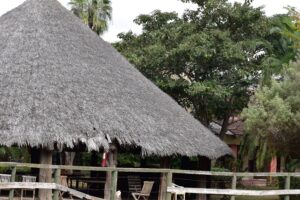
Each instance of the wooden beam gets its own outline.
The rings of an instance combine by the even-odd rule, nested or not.
[[[110,200],[116,200],[117,185],[118,179],[118,173],[117,171],[113,171],[112,174],[111,188],[110,195]]]
[[[112,144],[110,144],[110,147],[108,157],[108,163],[107,161],[108,167],[109,167],[113,169],[114,170],[108,171],[106,173],[106,180],[104,194],[104,199],[108,200],[112,199],[114,195],[112,197],[111,195],[112,191],[111,191],[113,180],[112,171],[115,171],[115,169],[117,165],[117,149],[116,145]]]
[[[167,180],[168,182],[167,177],[168,179],[167,175],[169,174],[165,173],[161,173],[160,182],[158,198],[158,200],[166,200],[167,196],[167,187],[168,185]],[[161,158],[161,160],[160,167],[165,169],[169,169],[171,165],[170,166],[171,162],[171,158],[169,157],[165,157]]]
[[[300,189],[284,190],[242,190],[222,189],[217,189],[197,188],[180,188],[168,187],[168,192],[173,193],[178,192],[182,193],[199,194],[204,194],[223,195],[228,195],[233,196],[231,195],[238,196],[273,196],[292,195],[300,195]]]
[[[39,182],[47,183],[51,183],[52,181],[52,170],[50,169],[40,169],[39,176]],[[43,164],[51,165],[52,163],[52,151],[47,150],[43,149],[41,149],[40,156],[40,163]],[[39,192],[39,199],[48,200],[52,200],[52,191],[50,190],[46,190],[40,189]]]
[[[173,182],[173,175],[171,171],[169,173],[168,171],[167,178],[167,187],[171,187]],[[172,197],[171,193],[167,193],[166,198],[166,200],[171,200],[172,198]]]
[[[214,176],[218,176],[231,177],[235,175],[238,177],[284,177],[288,176],[295,177],[300,177],[300,172],[292,173],[248,173],[242,172],[238,173],[232,172],[219,172],[190,170],[164,169],[142,168],[124,168],[102,167],[95,167],[79,166],[75,166],[61,165],[63,166],[44,164],[19,163],[11,162],[0,162],[0,167],[9,167],[26,168],[49,169],[58,169],[56,168],[67,170],[91,171],[100,171],[104,172],[117,170],[119,172],[123,172],[146,173],[167,173],[171,171],[174,174],[188,174],[195,175]]]
[[[103,200],[103,199],[91,196],[83,193],[64,186],[54,183],[43,183],[25,182],[10,182],[6,183],[0,183],[0,190],[17,189],[32,189],[30,190],[36,189],[51,190],[56,190],[64,192],[81,199],[94,200]]]
[[[60,184],[61,175],[61,171],[60,169],[56,169],[55,172],[54,178],[54,182],[57,184]],[[59,200],[59,191],[57,190],[55,190],[53,196],[53,200]]]

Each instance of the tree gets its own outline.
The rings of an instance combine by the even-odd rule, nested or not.
[[[285,32],[283,33],[292,39],[296,42],[296,45],[294,47],[298,49],[300,48],[300,15],[299,11],[292,7],[290,7],[288,8],[289,12],[289,16],[292,18],[292,22],[294,22],[290,25],[294,32]]]
[[[116,48],[147,77],[169,94],[183,106],[190,110],[194,116],[207,126],[214,118],[223,119],[221,135],[222,139],[226,131],[230,116],[241,111],[247,105],[251,92],[250,88],[257,84],[261,75],[263,60],[268,54],[260,55],[260,52],[265,52],[270,45],[266,38],[269,28],[269,21],[260,8],[254,8],[248,3],[242,4],[238,3],[232,4],[224,0],[206,0],[201,1],[195,1],[198,5],[198,9],[186,11],[182,18],[175,13],[163,13],[155,10],[151,15],[141,15],[134,21],[143,27],[143,33],[137,36],[131,32],[119,34],[121,41],[115,44]]]
[[[245,130],[250,136],[262,141],[263,145],[258,148],[263,148],[262,152],[266,153],[268,151],[287,156],[291,159],[300,158],[300,154],[298,148],[300,141],[299,137],[300,133],[300,90],[299,92],[300,84],[300,61],[290,64],[283,75],[283,80],[278,81],[273,80],[270,86],[260,87],[251,101],[248,108],[243,111],[243,116],[245,119]],[[257,160],[260,167],[263,165],[263,160]]]
[[[71,11],[77,16],[82,19],[84,23],[88,25],[91,29],[99,35],[101,34],[108,29],[108,23],[112,18],[112,12],[111,1],[109,0],[71,0],[70,3],[71,7]]]
[[[289,36],[292,35],[297,35],[299,32],[295,28],[295,24],[294,26],[293,19],[288,15],[276,15],[270,18],[270,22],[271,26],[267,38],[270,44],[270,48],[268,50],[269,56],[264,59],[263,68],[263,76],[261,81],[261,85],[270,84],[271,80],[272,80],[273,76],[280,76],[281,73],[285,65],[289,64],[290,61],[295,61],[297,50],[295,47],[297,42]]]
[[[300,29],[297,29],[297,23],[296,12],[291,8],[288,15],[276,15],[270,18],[272,27],[268,36],[268,40],[272,46],[273,51],[270,52],[270,56],[264,60],[263,76],[260,85],[261,88],[268,86],[270,87],[275,80],[280,81],[282,80],[286,71],[291,65],[287,65],[292,61],[296,61],[298,49],[297,48],[299,40],[296,39],[300,34]],[[256,160],[256,166],[261,171],[267,162],[271,160],[273,156],[287,156],[282,154],[274,148],[270,148],[268,141],[263,134],[255,134],[251,131],[246,131],[242,143],[240,150],[241,153],[247,155],[251,158]]]

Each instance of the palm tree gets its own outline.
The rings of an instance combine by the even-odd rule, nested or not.
[[[108,29],[108,23],[112,18],[112,13],[111,0],[71,0],[70,3],[71,7],[71,11],[77,16],[82,19],[84,23],[88,25],[91,29],[99,35],[100,35],[105,31]]]

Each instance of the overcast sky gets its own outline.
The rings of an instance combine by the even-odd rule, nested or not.
[[[117,40],[117,34],[121,32],[126,32],[130,30],[137,33],[141,31],[140,27],[139,27],[132,22],[139,14],[147,14],[151,13],[154,9],[159,9],[163,11],[175,11],[182,15],[185,9],[194,8],[194,5],[181,3],[179,0],[116,0],[112,0],[113,14],[113,20],[110,25],[109,31],[104,34],[103,37],[106,40],[110,42]],[[289,5],[296,7],[300,10],[300,0],[254,0],[254,6],[264,6],[264,9],[267,15],[271,15],[285,12],[287,11],[283,8]],[[25,0],[0,0],[0,15],[1,15],[17,6],[21,4]],[[69,0],[59,0],[64,6],[68,7]],[[235,0],[241,2],[244,2],[244,0]],[[233,2],[234,0],[229,0]]]

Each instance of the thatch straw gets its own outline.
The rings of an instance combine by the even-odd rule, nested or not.
[[[230,153],[229,148],[167,95],[159,89],[130,64],[109,44],[105,42],[55,0],[27,0],[25,3],[0,18],[0,76],[1,80],[0,91],[1,95],[0,104],[0,145],[8,145],[53,146],[54,142],[71,148],[80,141],[86,143],[89,149],[108,148],[108,143],[105,137],[107,133],[111,139],[116,139],[123,145],[129,145],[141,148],[144,156],[154,154],[162,156],[176,154],[192,156],[199,155],[215,158]]]

